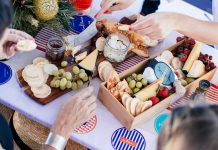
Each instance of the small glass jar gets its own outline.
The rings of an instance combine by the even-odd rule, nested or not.
[[[128,38],[124,35],[119,33],[115,33],[111,34],[107,37],[106,42],[104,49],[104,56],[111,62],[120,62],[124,61],[128,52],[129,46],[130,46],[130,42]]]
[[[50,39],[49,40],[47,44],[46,51],[46,57],[50,62],[55,64],[60,65],[61,61],[64,59],[65,49],[66,51],[66,46],[63,40],[61,40],[63,39],[59,37],[55,37]]]

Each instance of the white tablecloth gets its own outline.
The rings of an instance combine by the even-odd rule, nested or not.
[[[5,84],[0,86],[0,103],[2,103],[22,113],[30,118],[39,122],[49,127],[53,124],[55,118],[59,108],[62,103],[71,96],[72,93],[65,94],[54,101],[44,106],[40,105],[29,98],[23,91],[20,87],[16,79],[15,72],[19,69],[31,63],[34,58],[38,56],[42,56],[45,54],[40,51],[35,51],[33,52],[18,54],[12,59],[6,62],[13,70],[13,75],[10,81]],[[97,124],[93,131],[86,134],[81,134],[73,133],[71,137],[72,139],[81,144],[92,149],[101,150],[109,150],[113,149],[111,142],[112,135],[117,129],[122,127],[118,120],[104,107],[100,101],[98,101],[97,116]],[[154,118],[136,128],[144,137],[146,142],[146,150],[155,150],[157,141],[158,135],[154,127],[154,122],[157,117],[156,115]],[[178,34],[174,33],[156,47],[151,50],[151,55],[153,55],[159,51],[164,49],[170,46],[175,43],[175,39]],[[218,51],[206,45],[202,46],[202,51],[207,53],[213,55],[215,59],[215,63],[218,64]],[[99,86],[100,80],[96,78],[91,83],[95,88],[95,95],[97,95]],[[170,112],[168,109],[161,113],[165,113],[169,114]]]

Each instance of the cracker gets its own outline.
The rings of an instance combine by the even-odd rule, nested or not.
[[[133,98],[131,102],[130,111],[133,116],[136,116],[136,109],[138,102],[138,100],[134,98]]]
[[[127,98],[131,97],[128,93],[124,93],[122,96],[122,103],[124,106],[125,108],[126,106],[126,102]]]
[[[145,111],[152,106],[152,101],[148,100],[150,101],[147,101],[143,102],[144,106],[142,108],[141,113]]]
[[[51,93],[51,88],[46,84],[41,85],[43,86],[37,87],[31,87],[31,91],[32,91],[35,97],[40,98],[44,98],[48,97]]]
[[[136,116],[142,113],[141,112],[141,111],[144,105],[143,102],[139,101],[136,108]]]
[[[132,97],[128,97],[130,98],[127,98],[126,103],[126,105],[125,105],[128,112],[131,114],[131,102],[133,98]]]
[[[31,51],[36,49],[37,47],[36,43],[32,40],[24,39],[26,40],[19,40],[16,46],[17,50],[20,51]]]
[[[49,64],[49,62],[46,58],[40,57],[35,58],[33,61],[34,66],[35,65],[39,63]]]

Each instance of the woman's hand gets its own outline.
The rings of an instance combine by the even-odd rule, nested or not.
[[[62,136],[66,139],[68,139],[73,131],[87,121],[92,118],[95,114],[96,106],[97,108],[96,101],[96,97],[92,95],[93,91],[93,88],[91,87],[87,88],[82,90],[67,101],[61,106],[55,122],[51,130],[57,134]]]
[[[101,10],[96,14],[95,18],[96,18],[102,15],[103,14],[110,14],[114,11],[117,11],[122,10],[127,8],[136,1],[134,0],[102,0],[101,5]]]
[[[6,29],[6,31],[5,32],[1,43],[2,43],[3,48],[0,52],[0,59],[8,59],[15,55],[16,51],[17,51],[16,47],[16,43],[17,44],[19,40],[29,39],[30,40],[34,40],[34,38],[28,34],[22,31],[17,30],[13,29]]]
[[[145,35],[155,40],[161,40],[167,36],[170,32],[177,30],[177,26],[179,25],[179,21],[178,19],[180,18],[178,14],[174,13],[169,13],[163,12],[165,13],[155,13],[145,16],[140,16],[135,23],[131,25],[131,29],[143,35]]]

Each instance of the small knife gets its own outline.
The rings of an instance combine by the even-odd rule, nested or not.
[[[96,25],[96,22],[98,21],[94,20],[84,31],[79,34],[75,35],[71,35],[64,37],[64,38],[66,42],[74,47],[81,45],[86,42],[88,41],[95,36],[98,32]]]

